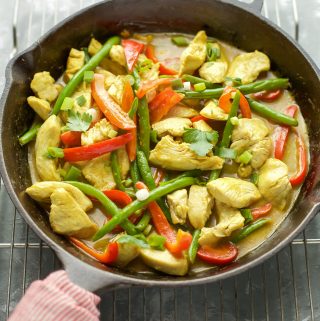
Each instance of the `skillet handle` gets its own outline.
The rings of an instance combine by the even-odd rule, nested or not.
[[[231,4],[245,8],[250,11],[256,13],[261,13],[264,2],[264,0],[253,0],[249,3],[239,2],[241,1],[235,0],[223,0],[223,2],[231,3]]]

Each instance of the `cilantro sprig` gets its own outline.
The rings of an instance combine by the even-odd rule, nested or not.
[[[92,115],[91,115],[87,113],[82,113],[76,112],[71,109],[69,110],[68,111],[68,118],[66,126],[66,130],[75,131],[80,131],[84,132],[87,131],[90,126],[92,119]]]

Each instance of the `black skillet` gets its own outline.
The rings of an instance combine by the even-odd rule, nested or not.
[[[20,213],[31,227],[57,254],[73,281],[87,289],[94,290],[134,285],[147,286],[173,286],[205,283],[224,279],[246,270],[262,262],[277,252],[291,241],[307,224],[316,214],[320,206],[319,183],[319,158],[320,94],[319,70],[302,48],[280,29],[259,14],[264,0],[255,0],[249,5],[234,1],[200,0],[115,0],[103,2],[85,9],[61,22],[38,41],[10,61],[6,70],[6,85],[2,96],[0,117],[1,125],[1,172],[4,183],[12,200]],[[176,277],[158,274],[152,275],[133,274],[116,268],[106,267],[80,252],[63,238],[53,233],[49,225],[46,213],[23,192],[31,183],[27,157],[27,147],[20,147],[16,136],[23,132],[29,127],[34,116],[26,104],[26,98],[30,93],[30,82],[35,72],[47,70],[57,79],[63,71],[68,52],[72,46],[78,48],[87,44],[92,34],[104,40],[109,35],[118,33],[124,28],[137,32],[175,31],[194,34],[201,29],[206,30],[207,34],[228,42],[248,52],[257,49],[266,53],[272,60],[273,68],[280,71],[283,76],[289,77],[298,102],[309,128],[311,161],[309,173],[296,204],[290,214],[273,235],[257,249],[229,266],[219,270],[203,272],[194,276]]]

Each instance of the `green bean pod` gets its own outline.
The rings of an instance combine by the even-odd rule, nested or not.
[[[143,151],[137,151],[137,156],[136,156],[138,167],[144,183],[146,184],[150,191],[156,188],[156,186],[151,170],[149,166],[148,161]]]
[[[122,182],[121,175],[121,171],[120,169],[118,160],[117,153],[116,151],[112,151],[110,157],[111,163],[111,167],[114,180],[118,189],[122,191],[125,191],[125,188]]]
[[[135,160],[131,162],[130,168],[130,172],[131,178],[133,182],[134,189],[136,190],[135,184],[139,181],[140,181],[140,175],[137,163],[137,160]]]
[[[150,217],[149,213],[145,213],[140,220],[136,225],[135,227],[138,231],[143,232],[149,223],[151,218]]]
[[[40,123],[36,123],[32,125],[29,130],[20,137],[19,140],[20,145],[22,146],[30,142],[30,141],[34,140],[37,135],[37,133],[41,125]]]
[[[199,229],[195,229],[193,235],[192,242],[188,250],[188,257],[191,264],[193,264],[195,260],[199,246],[199,242],[198,241],[200,236],[201,230]]]
[[[147,159],[149,158],[150,148],[150,134],[151,128],[150,123],[149,110],[147,101],[145,97],[144,97],[140,100],[137,112],[139,117],[139,144],[142,151],[144,152]]]

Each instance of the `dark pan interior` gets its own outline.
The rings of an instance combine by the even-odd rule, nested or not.
[[[119,275],[131,277],[135,284],[143,280],[149,280],[153,283],[159,281],[163,284],[176,284],[185,281],[189,284],[191,280],[212,281],[237,273],[260,262],[276,252],[293,238],[315,214],[315,206],[319,200],[319,166],[318,153],[320,116],[318,103],[320,102],[319,77],[317,69],[307,56],[285,35],[260,17],[235,6],[212,0],[208,1],[204,0],[124,1],[105,2],[86,10],[56,27],[30,49],[12,61],[7,70],[8,81],[1,103],[2,124],[1,131],[2,165],[2,174],[8,190],[15,204],[34,230],[62,255],[66,251],[99,269],[110,271]],[[20,148],[16,137],[28,128],[34,116],[26,104],[26,97],[31,94],[29,87],[33,74],[38,71],[47,70],[55,77],[59,77],[63,71],[67,55],[71,47],[80,47],[87,44],[92,34],[103,40],[109,35],[118,33],[124,28],[137,32],[158,32],[170,31],[192,33],[204,28],[209,35],[228,42],[247,51],[256,49],[264,51],[272,60],[273,68],[279,70],[282,76],[289,77],[298,102],[309,127],[311,150],[311,163],[310,172],[301,194],[293,211],[273,236],[255,251],[224,269],[181,278],[158,275],[150,277],[139,275],[131,275],[125,272],[106,267],[83,255],[62,238],[52,232],[45,214],[38,205],[25,195],[24,191],[31,183],[27,159],[27,147]]]

